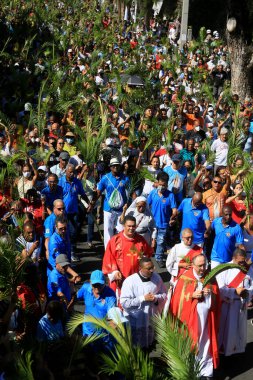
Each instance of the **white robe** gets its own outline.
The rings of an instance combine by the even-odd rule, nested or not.
[[[199,334],[198,345],[198,352],[197,357],[200,362],[201,366],[201,371],[200,375],[202,376],[213,377],[213,361],[209,351],[210,344],[210,340],[208,330],[208,318],[209,310],[211,307],[212,299],[210,295],[203,297],[203,302],[198,302],[197,306],[198,322],[198,330]],[[197,287],[198,291],[203,289],[203,285],[200,278],[193,269],[193,273],[198,282]]]
[[[173,247],[170,250],[167,256],[166,265],[166,267],[171,276],[177,277],[179,270],[178,264],[188,253],[193,247],[195,245],[187,246],[182,242],[178,244],[177,244]]]
[[[245,287],[249,292],[249,298],[244,300],[237,295],[234,288],[228,288],[228,286],[240,271],[237,269],[229,269],[221,273],[217,276],[217,280],[219,287],[222,301],[221,316],[219,332],[219,345],[220,351],[224,353],[226,357],[234,354],[246,352],[245,351],[247,340],[247,304],[253,295],[253,271],[251,266],[248,273],[238,287]]]
[[[141,279],[138,273],[135,273],[124,280],[121,291],[120,302],[124,310],[124,314],[129,321],[132,330],[133,342],[142,347],[148,347],[152,344],[154,337],[154,331],[151,324],[151,319],[153,315],[162,312],[166,299],[167,292],[164,284],[161,278],[157,273],[153,273],[150,281],[144,282]],[[143,296],[150,292],[156,295],[156,302],[145,301]]]

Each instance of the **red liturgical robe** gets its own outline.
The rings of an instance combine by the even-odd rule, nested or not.
[[[190,335],[198,351],[199,338],[202,333],[200,329],[198,311],[198,303],[203,302],[203,300],[193,299],[192,295],[197,288],[198,282],[193,273],[193,267],[185,272],[179,279],[175,288],[171,303],[171,313],[187,326]],[[212,290],[211,306],[208,312],[207,320],[208,328],[208,334],[210,341],[209,352],[213,360],[213,364],[214,368],[217,368],[219,359],[217,339],[220,304],[219,289],[217,283],[213,283],[206,286]]]
[[[120,271],[121,275],[122,273],[123,280],[129,276],[133,274],[138,272],[139,268],[139,261],[143,256],[152,257],[153,249],[149,246],[144,238],[140,235],[136,233],[134,238],[129,238],[125,236],[123,231],[118,234],[112,237],[109,242],[106,249],[103,260],[102,270],[104,274],[110,274],[115,271]],[[114,290],[118,287],[121,287],[121,284],[117,284],[113,281],[110,285]]]

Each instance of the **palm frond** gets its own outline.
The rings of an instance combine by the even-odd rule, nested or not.
[[[243,186],[243,188],[246,194],[246,205],[248,211],[252,202],[253,184],[253,173],[251,172],[244,177]]]
[[[84,322],[94,323],[97,327],[106,331],[112,336],[115,341],[115,350],[108,355],[102,354],[103,363],[101,367],[101,372],[113,375],[118,372],[122,374],[126,380],[138,379],[139,380],[146,380],[157,379],[153,364],[146,353],[143,352],[140,347],[135,347],[132,342],[132,338],[130,328],[129,326],[125,328],[123,324],[118,325],[117,329],[113,328],[104,320],[103,320],[88,316],[73,316],[67,325],[67,329],[72,334],[77,326]]]
[[[16,357],[15,364],[19,378],[21,380],[34,380],[34,378],[32,368],[33,361],[32,357],[32,353],[31,351],[27,351],[24,355],[24,352],[23,354]]]
[[[195,380],[199,379],[200,369],[200,364],[196,358],[196,353],[193,347],[193,342],[189,335],[188,331],[185,325],[180,324],[178,320],[169,315],[168,317],[155,316],[153,321],[157,338],[162,350],[162,359],[167,365],[167,371],[168,377],[174,380]]]
[[[233,268],[239,269],[244,272],[246,272],[248,271],[244,269],[244,267],[234,264],[226,263],[228,264],[223,264],[219,265],[211,270],[205,278],[203,283],[203,287],[205,287],[205,286],[213,281],[217,275],[229,269],[235,269]]]

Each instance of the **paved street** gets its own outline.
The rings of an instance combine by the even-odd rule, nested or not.
[[[253,310],[249,310],[248,321],[248,342],[245,355],[234,356],[225,361],[221,357],[222,369],[217,374],[217,379],[220,380],[230,379],[241,380],[253,380],[253,327],[250,322],[251,318],[253,318]],[[87,247],[86,243],[79,243],[78,248],[77,255],[81,258],[81,262],[76,267],[76,269],[81,276],[83,281],[88,280],[91,272],[95,269],[101,269],[101,263],[103,252],[103,246],[99,238],[99,234],[96,232],[95,238],[96,248],[91,250]],[[156,270],[161,276],[166,285],[167,282],[168,284],[169,276],[166,269],[161,269],[156,266]],[[86,229],[83,228],[80,240],[83,242],[86,238]],[[75,308],[76,310],[80,311],[84,308],[78,304]]]

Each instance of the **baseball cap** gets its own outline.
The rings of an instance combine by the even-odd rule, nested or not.
[[[110,161],[110,166],[117,165],[121,165],[121,164],[117,158],[112,158]]]
[[[206,32],[207,34],[211,34],[211,30],[209,28]]]
[[[96,270],[92,272],[90,278],[90,282],[92,285],[95,284],[99,284],[104,285],[105,283],[105,278],[103,272],[99,270]]]
[[[39,165],[38,170],[40,170],[46,172],[48,171],[46,166],[44,165],[40,166]]]
[[[68,259],[67,255],[63,254],[61,254],[57,256],[56,259],[56,264],[60,264],[63,267],[69,265],[70,265],[70,263]]]
[[[175,161],[173,162],[177,161],[181,161],[181,158],[179,154],[174,154],[172,157],[172,161]]]
[[[59,156],[59,158],[63,159],[64,160],[69,160],[70,156],[68,152],[61,152]]]
[[[224,127],[222,127],[220,131],[220,134],[227,134],[228,133],[228,129]]]
[[[69,136],[70,137],[75,137],[74,133],[70,131],[66,133],[65,136],[65,137]]]
[[[127,318],[123,316],[123,314],[120,308],[118,307],[113,307],[108,310],[107,318],[112,321],[116,324],[127,322],[128,322]]]

